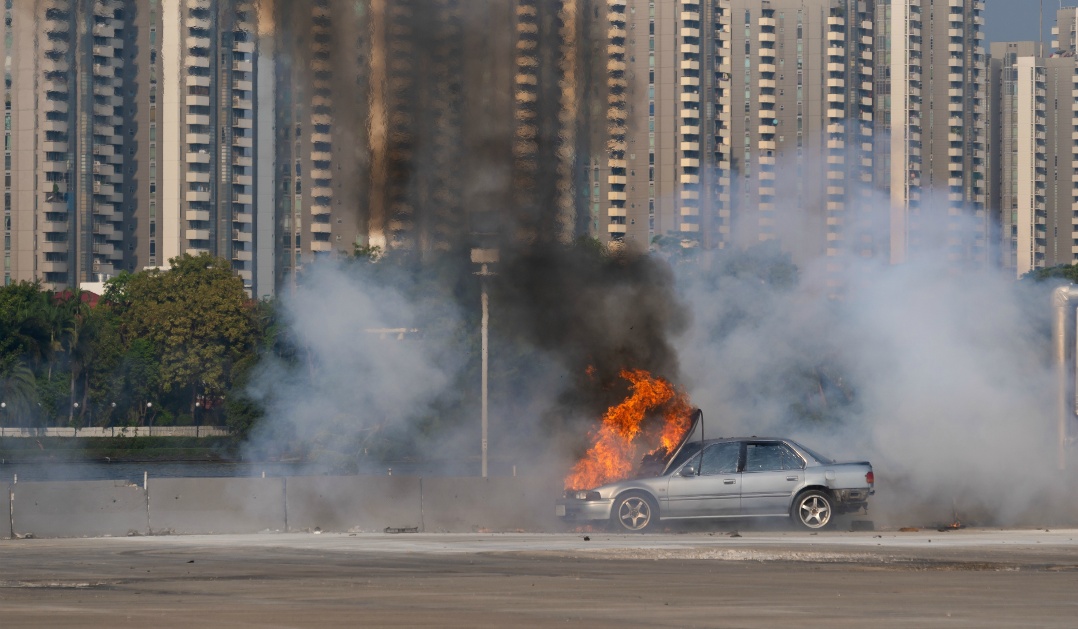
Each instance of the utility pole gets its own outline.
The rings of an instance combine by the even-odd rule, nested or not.
[[[481,477],[488,478],[488,411],[489,335],[489,301],[487,281],[488,277],[495,274],[487,266],[498,261],[498,251],[494,249],[471,249],[471,259],[473,263],[481,264],[480,270],[475,274],[480,277],[481,287]]]

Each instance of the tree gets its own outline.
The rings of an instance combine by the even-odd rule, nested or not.
[[[1078,283],[1078,264],[1074,265],[1059,265],[1050,267],[1031,270],[1022,276],[1022,281],[1042,282],[1050,280],[1065,280],[1071,283]]]
[[[152,270],[130,276],[123,288],[123,330],[127,339],[140,339],[150,344],[158,360],[161,391],[183,393],[190,402],[190,413],[194,415],[199,397],[219,398],[230,388],[233,366],[253,349],[255,338],[252,304],[246,294],[241,280],[233,274],[228,261],[205,254],[194,256],[186,254],[170,260],[172,266],[168,271]]]

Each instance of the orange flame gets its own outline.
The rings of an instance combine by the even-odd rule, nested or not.
[[[567,489],[588,489],[629,477],[637,462],[638,440],[655,447],[648,454],[666,454],[676,446],[691,426],[691,408],[687,396],[664,379],[656,377],[643,370],[622,370],[619,375],[630,382],[630,396],[622,402],[609,408],[603,416],[601,426],[593,435],[594,443],[581,460],[576,463],[564,482]],[[642,423],[647,415],[657,410],[664,420],[657,430],[642,431]]]

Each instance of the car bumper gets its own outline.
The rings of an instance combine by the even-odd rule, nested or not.
[[[614,500],[592,500],[564,499],[557,502],[555,507],[557,516],[568,521],[609,520]]]

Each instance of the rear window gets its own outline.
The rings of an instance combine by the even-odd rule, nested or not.
[[[798,444],[801,450],[807,454],[818,462],[824,464],[829,464],[834,463],[834,460],[828,457],[824,456],[813,450],[803,445]]]

